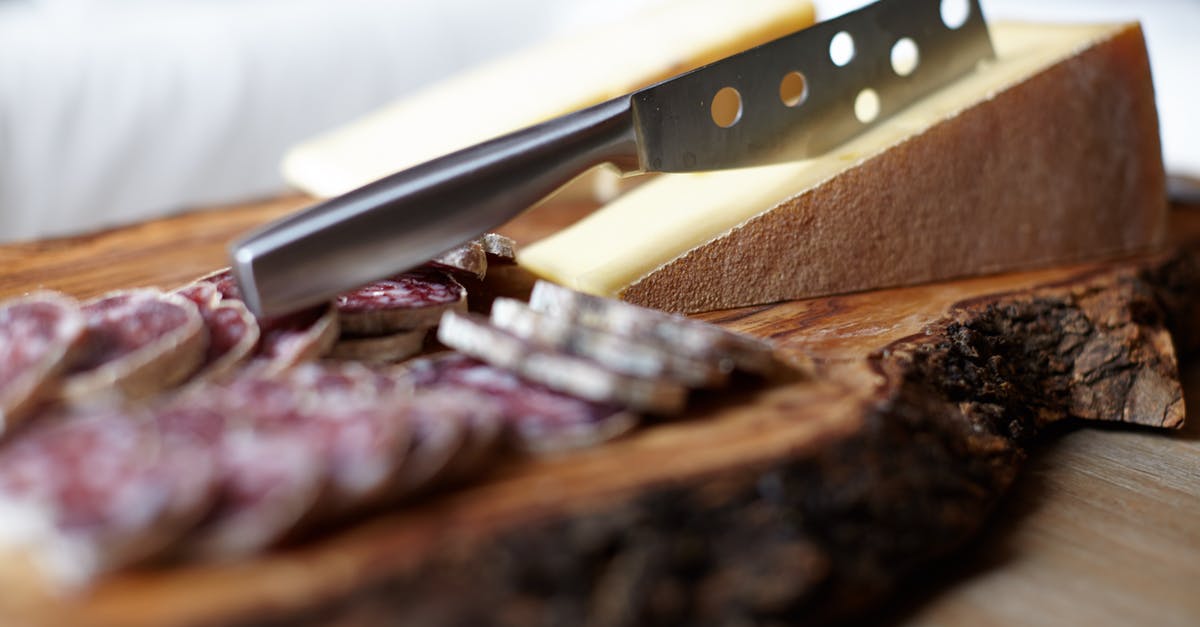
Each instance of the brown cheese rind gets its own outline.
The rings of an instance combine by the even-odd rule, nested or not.
[[[486,320],[475,315],[447,312],[439,325],[438,338],[443,344],[553,389],[593,401],[619,404],[641,411],[662,414],[675,414],[682,410],[687,396],[687,389],[678,383],[659,379],[644,379],[614,372],[595,362],[541,347],[489,324]]]

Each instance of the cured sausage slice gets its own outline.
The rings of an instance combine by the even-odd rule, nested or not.
[[[256,320],[259,330],[259,340],[255,351],[260,367],[269,372],[279,372],[300,363],[313,360],[327,354],[336,341],[339,331],[337,313],[332,306],[324,305],[287,315]],[[230,269],[226,268],[201,277],[194,283],[207,283],[212,285],[220,295],[222,303],[231,302],[244,308],[240,292]]]
[[[492,324],[529,341],[595,361],[617,372],[639,377],[671,379],[689,387],[715,387],[727,383],[732,364],[728,361],[714,358],[702,359],[677,354],[663,347],[636,341],[629,337],[607,332],[535,311],[521,301],[499,297],[493,303],[490,317]]]
[[[564,394],[527,381],[510,372],[461,354],[445,353],[407,363],[407,372],[418,389],[476,390],[500,405],[507,425],[517,447],[527,451],[544,453],[588,446],[612,439],[628,431],[637,424],[637,416],[616,405],[592,402]]]
[[[79,355],[68,367],[61,391],[65,399],[77,401],[92,395],[114,390],[130,398],[144,397],[181,382],[195,371],[204,358],[208,340],[200,313],[193,302],[177,294],[166,294],[150,288],[112,293],[84,304],[83,309],[86,329]]]
[[[343,332],[356,335],[379,335],[436,326],[445,310],[466,311],[466,289],[446,273],[430,269],[418,269],[376,282],[337,297],[335,303]]]
[[[267,318],[259,321],[261,332],[257,355],[264,364],[266,372],[280,372],[301,363],[311,361],[327,354],[335,343],[339,333],[339,323],[337,313],[334,307],[326,305],[278,317]]]
[[[209,341],[205,358],[194,378],[199,379],[216,378],[226,374],[250,357],[258,343],[260,331],[256,319],[239,299],[223,299],[215,284],[207,282],[197,282],[177,289],[176,293],[194,302],[198,308],[208,332]]]
[[[633,338],[639,341],[654,343],[662,348],[699,359],[728,359],[736,369],[762,375],[772,375],[781,367],[769,342],[730,331],[714,325],[612,299],[582,293],[544,281],[539,281],[534,285],[529,302],[532,309],[549,315]]]
[[[522,377],[567,394],[601,403],[609,403],[658,414],[675,414],[682,410],[689,390],[680,384],[662,379],[645,379],[615,372],[595,362],[536,345],[490,324],[478,315],[447,312],[439,325],[438,338],[443,344],[498,367],[513,371]]]
[[[400,361],[416,355],[422,350],[428,331],[427,327],[378,336],[341,336],[330,351],[329,356],[338,359],[354,360],[373,363],[394,362]]]
[[[82,585],[94,576],[154,556],[174,542],[205,513],[214,495],[215,477],[212,457],[204,447],[178,445],[179,441],[160,438],[145,417],[91,409],[85,413],[47,418],[0,449],[0,539],[4,551],[24,554],[51,584],[66,587]]]
[[[48,395],[56,381],[56,377],[70,359],[82,336],[85,324],[77,303],[66,297],[52,292],[40,292],[0,304],[0,435],[27,416],[40,399]]]
[[[461,272],[481,280],[486,274],[488,263],[487,251],[482,240],[473,240],[447,251],[431,260],[428,265],[434,268],[448,270],[452,272]]]
[[[479,239],[488,257],[489,264],[510,264],[515,263],[516,249],[516,244],[514,240],[506,236],[495,233],[486,233]]]

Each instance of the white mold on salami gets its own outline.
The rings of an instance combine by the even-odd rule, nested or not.
[[[435,326],[445,311],[466,311],[467,297],[465,288],[445,272],[431,269],[418,269],[376,282],[336,297],[335,303],[343,332],[355,335],[381,335]]]
[[[406,363],[406,372],[418,389],[429,390],[441,389],[453,393],[465,390],[473,390],[500,405],[507,425],[506,430],[516,447],[527,452],[550,453],[591,446],[617,437],[631,430],[638,422],[637,415],[613,404],[597,403],[561,393],[522,379],[511,372],[458,353],[444,353]]]
[[[128,398],[142,398],[181,382],[195,371],[204,358],[208,340],[201,314],[193,301],[176,294],[166,294],[150,288],[111,293],[84,304],[82,309],[86,326],[82,345],[78,355],[69,366],[60,393],[65,400],[77,402],[92,396],[115,391]]]
[[[492,324],[529,341],[574,355],[592,360],[619,373],[646,378],[663,378],[678,382],[689,387],[717,387],[727,383],[732,365],[729,361],[711,357],[703,359],[677,354],[667,347],[636,341],[631,338],[535,311],[523,302],[507,298],[498,298],[493,303],[490,317]]]
[[[454,272],[460,272],[481,279],[487,274],[488,257],[484,242],[480,239],[470,241],[447,251],[431,260],[428,265],[435,268],[444,269]]]
[[[619,404],[640,411],[667,415],[681,412],[686,400],[688,389],[677,383],[660,379],[645,379],[615,372],[595,362],[536,345],[490,324],[477,315],[448,312],[443,318],[438,330],[438,339],[445,345],[501,368],[510,370],[527,379],[566,393],[597,402]]]
[[[377,336],[341,336],[330,351],[329,356],[336,359],[354,360],[371,363],[397,362],[418,354],[422,350],[428,331],[427,327]]]
[[[775,357],[772,345],[767,341],[730,331],[714,325],[612,299],[582,293],[545,281],[539,281],[534,285],[530,298],[530,307],[537,311],[559,318],[630,337],[637,341],[650,342],[677,353],[701,359],[727,359],[739,370],[762,375],[773,375],[782,367]]]
[[[57,383],[57,375],[67,364],[80,344],[85,326],[84,319],[77,303],[68,297],[52,292],[38,292],[0,304],[0,435],[28,416],[38,402],[50,394]]]

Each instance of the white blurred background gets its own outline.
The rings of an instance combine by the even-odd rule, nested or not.
[[[199,207],[269,197],[286,191],[278,170],[279,160],[289,145],[352,119],[455,70],[549,37],[565,36],[626,15],[660,0],[0,0],[0,242],[78,233]],[[1194,65],[1200,61],[1200,0],[982,0],[988,19],[1107,20],[1142,19],[1147,27],[1169,169],[1200,176],[1200,128],[1193,113],[1200,104],[1200,82]],[[867,4],[859,0],[815,0],[821,19]]]

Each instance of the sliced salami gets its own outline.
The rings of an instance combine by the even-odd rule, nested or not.
[[[297,364],[313,360],[328,354],[337,339],[340,329],[337,313],[331,305],[323,305],[287,315],[256,320],[259,331],[259,339],[254,353],[261,369],[271,372],[279,372]],[[227,303],[236,308],[244,309],[240,291],[230,269],[226,268],[198,278],[195,283],[207,283],[212,285],[220,295],[222,304]]]
[[[637,341],[652,342],[665,349],[701,360],[726,359],[737,369],[761,375],[772,375],[781,367],[769,342],[727,330],[714,325],[612,299],[582,293],[544,281],[539,281],[534,285],[529,304],[534,310],[559,318],[630,337]]]
[[[330,351],[329,356],[338,359],[354,360],[371,363],[397,362],[416,355],[422,350],[428,331],[427,327],[378,336],[341,336]]]
[[[79,345],[85,327],[84,318],[76,302],[64,296],[49,292],[39,292],[3,303],[0,307],[0,435],[28,416],[38,402],[49,394],[57,381],[57,375],[66,365]]]
[[[87,303],[83,307],[86,330],[79,356],[69,366],[61,391],[63,399],[78,401],[93,395],[115,391],[129,398],[142,398],[181,382],[195,371],[203,361],[208,341],[201,315],[193,302],[179,295],[166,294],[150,288],[113,293]]]
[[[688,390],[680,384],[662,379],[646,379],[615,372],[595,362],[534,344],[492,325],[478,315],[447,312],[439,326],[438,338],[443,344],[498,367],[513,371],[522,377],[568,394],[596,402],[617,404],[641,411],[665,415],[678,413],[684,406]]]
[[[474,390],[501,406],[508,428],[518,448],[531,452],[546,453],[589,446],[612,439],[632,429],[637,424],[638,416],[615,405],[592,402],[564,394],[527,381],[510,372],[461,354],[445,353],[409,362],[406,370],[419,390],[443,389],[449,391]]]
[[[139,416],[96,410],[80,415],[60,416],[45,421],[11,441],[0,452],[0,541],[6,552],[24,553],[50,583],[65,587],[80,586],[98,574],[153,557],[173,543],[203,515],[215,494],[215,467],[207,449],[160,438],[150,422]]]
[[[456,273],[461,272],[481,280],[487,273],[488,255],[484,243],[481,239],[470,241],[462,245],[447,251],[431,260],[428,265],[434,268],[447,270]]]
[[[466,311],[466,289],[446,273],[430,269],[418,269],[376,282],[337,297],[335,302],[343,332],[356,335],[380,335],[435,326],[445,311]]]
[[[453,475],[456,457],[470,448],[468,442],[470,424],[465,420],[463,411],[441,412],[441,401],[427,402],[423,400],[409,405],[410,411],[407,416],[412,432],[412,437],[403,462],[395,474],[389,490],[389,497],[393,499],[405,498],[424,491]]]
[[[261,331],[257,356],[267,372],[279,372],[305,362],[311,361],[328,354],[337,340],[339,333],[339,321],[336,309],[331,306],[322,306],[283,316],[259,320]]]
[[[258,343],[260,332],[256,319],[239,299],[223,299],[215,284],[207,282],[197,282],[178,289],[176,293],[196,303],[208,332],[209,342],[204,360],[194,377],[198,380],[220,377],[231,371],[252,355]]]
[[[631,338],[537,312],[524,303],[513,299],[499,298],[493,302],[490,317],[492,324],[532,342],[595,361],[617,372],[644,378],[666,378],[690,387],[715,387],[727,383],[732,365],[726,360],[712,358],[705,360],[678,354],[663,347],[636,341]]]
[[[510,264],[515,263],[516,249],[516,244],[514,240],[506,236],[495,233],[486,233],[479,239],[486,253],[489,264]]]

